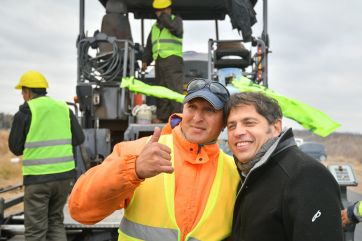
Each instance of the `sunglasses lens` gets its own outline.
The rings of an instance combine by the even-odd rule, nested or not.
[[[210,89],[213,93],[218,94],[225,95],[229,96],[229,93],[227,89],[221,84],[217,82],[212,82],[210,85]]]
[[[195,91],[200,90],[206,87],[208,87],[210,91],[218,96],[224,101],[226,101],[229,97],[230,95],[228,91],[221,83],[215,82],[211,82],[204,79],[195,79],[189,83],[187,87],[187,92],[190,93]]]
[[[199,90],[205,87],[206,85],[206,81],[203,79],[198,79],[191,81],[188,86],[187,88],[187,92]]]

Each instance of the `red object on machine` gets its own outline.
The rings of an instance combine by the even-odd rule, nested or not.
[[[143,103],[143,95],[141,94],[136,94],[138,93],[134,94],[134,104],[137,105],[142,105]]]

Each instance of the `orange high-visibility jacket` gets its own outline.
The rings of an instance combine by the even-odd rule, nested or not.
[[[101,165],[94,167],[81,176],[74,187],[69,200],[69,209],[72,216],[75,220],[85,224],[93,224],[103,219],[117,209],[127,208],[129,203],[133,196],[135,190],[143,180],[138,179],[135,170],[135,161],[143,147],[147,143],[148,137],[134,141],[126,142],[122,142],[116,145],[112,153]],[[175,171],[175,213],[176,221],[182,236],[181,241],[193,229],[200,219],[204,211],[215,176],[217,165],[217,161],[219,154],[219,148],[217,144],[205,145],[199,151],[199,146],[184,139],[183,135],[179,126],[172,129],[167,126],[163,129],[163,133],[171,131],[173,138],[173,148],[175,161],[174,165]],[[234,192],[226,202],[230,203],[230,209],[233,209],[233,195],[235,194],[239,178],[236,169],[230,170],[230,175],[236,180],[232,183]]]

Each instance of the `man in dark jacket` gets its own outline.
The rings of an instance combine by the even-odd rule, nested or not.
[[[153,6],[158,21],[153,25],[150,33],[148,37],[147,42],[142,61],[142,70],[146,70],[147,66],[153,61],[155,61],[155,81],[156,85],[164,86],[179,93],[183,93],[183,68],[182,47],[183,27],[181,18],[172,14],[171,13],[171,0],[153,0]],[[157,99],[157,109],[156,114],[158,119],[157,119],[152,122],[167,122],[169,117],[173,113],[177,113],[182,112],[182,104],[172,100],[164,99]]]
[[[295,143],[291,129],[282,132],[282,112],[276,101],[260,93],[245,92],[233,95],[229,101],[227,115],[228,141],[241,177],[242,181],[237,197],[234,212],[232,234],[232,240],[254,241],[258,240],[267,241],[343,241],[343,236],[340,214],[342,207],[338,185],[331,173],[321,164],[300,151]]]
[[[42,74],[36,71],[28,71],[20,78],[20,82],[16,85],[15,89],[21,89],[25,103],[19,107],[19,111],[15,114],[9,138],[9,148],[16,155],[23,155],[22,172],[23,172],[24,196],[25,236],[27,241],[52,241],[66,240],[66,236],[63,221],[63,209],[71,188],[70,183],[75,176],[75,160],[73,152],[73,147],[81,144],[84,140],[84,135],[80,126],[76,118],[65,102],[55,100],[46,96],[48,86],[48,82]]]

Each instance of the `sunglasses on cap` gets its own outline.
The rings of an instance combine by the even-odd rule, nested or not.
[[[205,79],[199,78],[192,80],[187,86],[187,92],[188,94],[200,90],[204,88],[208,88],[211,92],[215,94],[219,97],[224,101],[228,100],[230,96],[230,94],[226,87],[220,83],[215,81],[210,81]]]

